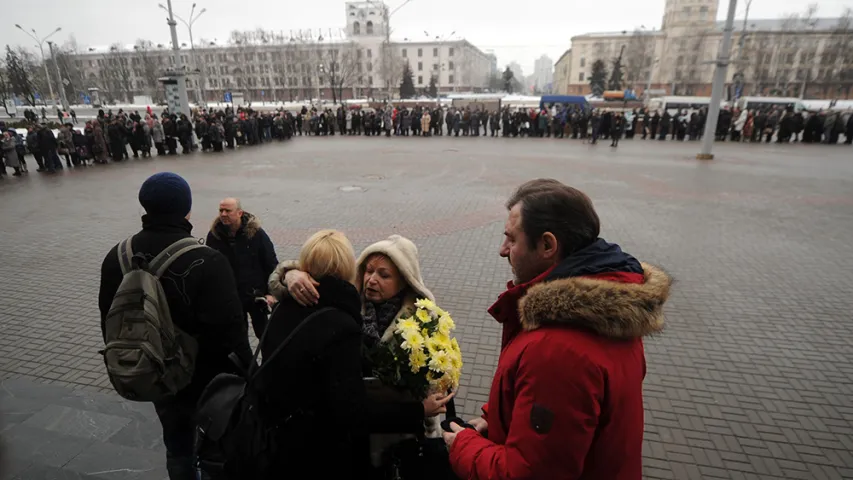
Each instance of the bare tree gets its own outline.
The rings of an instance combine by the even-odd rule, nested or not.
[[[851,88],[853,88],[853,12],[848,8],[832,31],[830,37],[825,40],[820,56],[819,65],[819,78],[821,82],[824,96],[839,96],[844,91],[845,98],[849,97]]]
[[[384,42],[380,48],[379,57],[379,71],[380,77],[385,85],[386,90],[397,88],[402,80],[403,67],[405,63],[395,47],[387,42]]]
[[[161,69],[160,65],[161,51],[150,41],[139,38],[134,46],[135,55],[132,61],[135,71],[144,83],[146,93],[152,98],[153,102],[158,103],[163,100],[163,95],[159,86],[159,79],[161,75]]]
[[[255,53],[255,49],[252,42],[255,37],[254,32],[243,32],[234,30],[229,39],[229,44],[235,47],[227,54],[232,56],[232,60],[231,74],[235,81],[237,89],[243,89],[244,97],[247,101],[252,101],[251,89],[256,82],[252,70]]]
[[[99,75],[102,86],[111,102],[119,100],[129,102],[132,100],[133,85],[132,81],[132,73],[128,56],[121,44],[116,43],[110,46],[108,51],[102,57],[99,71]]]
[[[644,73],[651,65],[654,45],[654,37],[647,33],[637,29],[632,35],[627,45],[624,55],[623,67],[628,85],[635,87],[637,83],[640,83],[646,80]]]
[[[59,80],[61,87],[65,89],[66,95],[71,103],[74,103],[80,99],[80,95],[83,94],[87,86],[87,80],[84,73],[83,62],[79,56],[80,50],[75,38],[72,35],[67,42],[60,46],[55,46],[54,51],[54,58],[49,59],[49,67],[51,72],[55,72],[54,61],[58,64],[61,76]]]
[[[357,57],[357,46],[353,41],[341,44],[335,44],[331,45],[327,48],[321,48],[317,50],[318,54],[318,61],[325,79],[331,88],[333,97],[333,102],[336,103],[343,97],[343,91],[344,87],[351,86],[356,77],[361,65]]]

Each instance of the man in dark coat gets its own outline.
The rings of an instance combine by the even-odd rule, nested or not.
[[[454,424],[452,433],[444,433],[451,464],[458,478],[545,479],[602,479],[639,480],[642,476],[644,418],[642,385],[646,371],[643,338],[660,332],[664,325],[663,307],[670,293],[671,279],[663,270],[640,261],[599,237],[600,221],[588,196],[553,179],[538,179],[522,184],[507,204],[509,211],[500,255],[510,261],[514,278],[488,312],[502,325],[501,352],[483,416],[468,421],[475,428],[466,430]]]
[[[225,255],[231,265],[235,278],[244,316],[249,315],[256,336],[260,338],[265,328],[267,320],[267,307],[271,306],[277,301],[268,291],[268,279],[278,264],[274,247],[269,237],[261,227],[260,220],[253,215],[243,210],[239,200],[235,198],[225,198],[220,203],[218,216],[214,221],[207,236],[206,244]],[[261,299],[265,301],[266,305],[259,303]]]
[[[45,126],[41,126],[38,130],[38,142],[39,148],[43,156],[43,160],[48,173],[52,173],[63,168],[57,152],[58,144],[57,140],[51,129]]]
[[[232,273],[225,256],[210,248],[201,248],[189,251],[173,262],[163,276],[161,281],[173,322],[179,329],[197,340],[199,346],[192,382],[172,398],[153,404],[163,429],[163,440],[166,448],[167,468],[171,480],[192,480],[196,478],[192,458],[195,429],[192,419],[197,401],[204,387],[217,375],[224,372],[239,373],[228,357],[233,351],[247,366],[251,360],[246,323],[242,319],[242,311]],[[144,182],[139,192],[139,200],[146,212],[142,219],[142,230],[134,236],[131,245],[133,253],[150,260],[174,242],[191,236],[192,226],[188,221],[192,203],[190,188],[184,179],[174,173],[162,172],[154,175]],[[113,247],[102,261],[99,298],[102,332],[106,317],[123,277],[117,253],[117,247]]]

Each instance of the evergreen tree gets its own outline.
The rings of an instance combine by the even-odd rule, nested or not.
[[[413,78],[413,73],[410,65],[408,62],[404,65],[402,81],[400,87],[400,98],[403,99],[412,98],[416,96],[416,89],[414,85]]]
[[[30,105],[35,105],[35,94],[31,80],[27,71],[20,57],[7,44],[6,51],[6,73],[8,77],[8,81],[12,92],[19,95]]]
[[[513,90],[513,83],[514,73],[508,65],[504,71],[502,76],[504,83],[504,88],[506,92],[511,94]]]
[[[437,80],[435,75],[430,76],[430,82],[428,88],[428,94],[430,97],[437,98],[438,96]]]
[[[610,79],[608,83],[608,89],[622,91],[623,77],[621,57],[613,60],[613,65],[611,74]]]
[[[607,73],[605,63],[601,60],[597,60],[593,63],[591,74],[589,78],[589,82],[593,95],[600,97],[605,90],[605,86],[607,77]]]

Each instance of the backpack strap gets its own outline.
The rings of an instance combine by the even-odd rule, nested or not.
[[[324,313],[334,310],[334,307],[325,307],[312,313],[296,326],[278,347],[267,357],[263,359],[263,364],[257,367],[257,360],[264,340],[270,328],[269,324],[262,335],[255,353],[248,372],[248,376],[250,381],[260,374],[261,370],[286,347],[299,331],[313,319]]]
[[[179,240],[170,245],[154,258],[149,264],[149,271],[159,279],[165,273],[169,266],[183,254],[191,250],[198,248],[204,248],[204,245],[201,245],[198,240],[192,237],[188,237]]]
[[[132,242],[133,236],[131,236],[119,243],[117,247],[117,253],[120,267],[123,275],[125,275],[132,270],[132,259],[133,255],[132,248]]]

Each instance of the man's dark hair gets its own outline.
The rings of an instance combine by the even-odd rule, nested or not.
[[[521,204],[521,225],[531,249],[537,246],[538,241],[545,232],[550,232],[556,237],[560,249],[559,254],[561,259],[591,244],[598,238],[600,231],[600,221],[590,198],[582,192],[553,179],[535,179],[527,182],[518,187],[506,204],[507,209],[512,209],[516,204]]]

